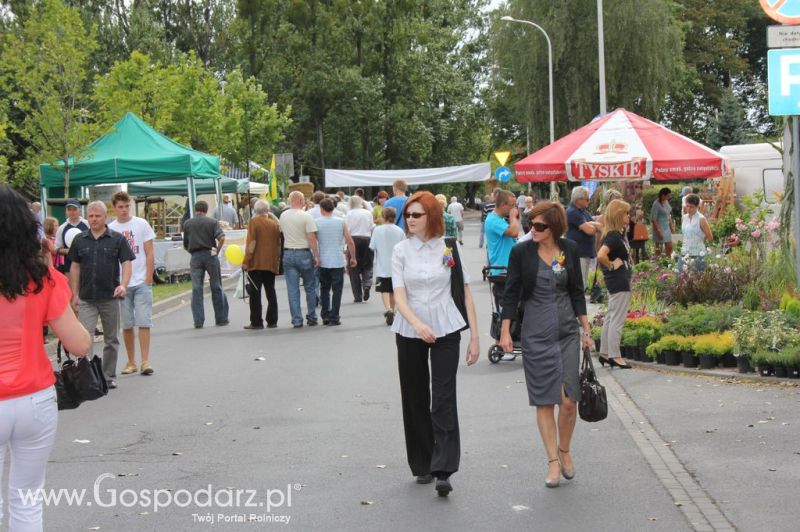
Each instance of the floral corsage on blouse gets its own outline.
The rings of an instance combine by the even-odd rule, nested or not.
[[[455,261],[452,248],[445,246],[444,253],[442,259],[443,266],[448,267],[446,268],[451,268],[455,265]]]
[[[555,275],[559,275],[565,271],[565,256],[563,251],[552,261],[551,266],[552,270]]]

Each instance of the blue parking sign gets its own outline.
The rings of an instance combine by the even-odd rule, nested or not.
[[[768,80],[769,114],[775,116],[800,115],[800,49],[774,49],[768,51]]]

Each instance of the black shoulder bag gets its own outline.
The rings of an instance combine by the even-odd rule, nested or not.
[[[58,410],[75,409],[84,401],[95,400],[108,394],[108,386],[102,368],[102,361],[98,356],[71,358],[68,352],[64,349],[66,359],[62,364],[62,345],[60,340],[57,345],[57,359],[60,370],[55,372]]]
[[[460,331],[469,329],[469,324],[465,298],[464,281],[461,260],[455,238],[445,238],[445,245],[452,250],[454,261],[454,265],[450,268],[451,272],[451,295],[466,325]]]
[[[595,422],[600,421],[606,418],[608,410],[607,399],[605,389],[597,380],[593,366],[589,349],[584,349],[582,365],[580,373],[580,385],[581,393],[579,405],[579,414],[581,419],[588,422]]]

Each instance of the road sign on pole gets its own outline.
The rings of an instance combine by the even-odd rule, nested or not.
[[[800,115],[800,48],[791,49],[776,49],[768,51],[768,82],[769,114],[775,116]]]
[[[509,181],[511,177],[511,172],[509,168],[504,166],[500,166],[502,167],[497,168],[495,172],[495,176],[498,181],[504,183]]]
[[[511,155],[511,151],[496,151],[498,152],[494,152],[494,156],[498,161],[500,165],[501,166],[505,166],[506,162],[507,162]]]

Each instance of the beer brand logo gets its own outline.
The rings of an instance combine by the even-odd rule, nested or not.
[[[796,25],[800,24],[800,0],[759,0],[763,10],[769,17],[778,22],[789,25]]]
[[[571,175],[576,179],[580,181],[605,180],[640,180],[647,174],[647,159],[643,157],[636,157],[628,161],[616,162],[592,162],[585,159],[578,159],[571,161]]]
[[[629,149],[627,144],[611,140],[610,142],[597,145],[597,150],[593,153],[597,154],[620,153],[627,153]]]

